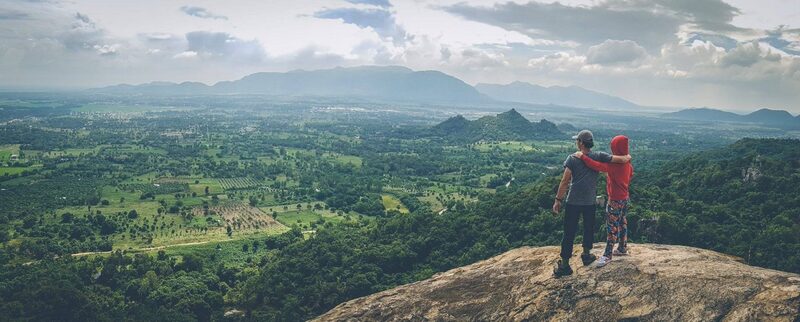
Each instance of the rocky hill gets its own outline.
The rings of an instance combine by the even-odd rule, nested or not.
[[[552,268],[558,256],[558,247],[522,247],[474,264],[438,274],[429,279],[399,287],[347,302],[318,317],[316,321],[499,321],[541,321],[545,320],[572,321],[640,320],[645,321],[800,321],[800,275],[749,266],[740,262],[737,258],[711,251],[688,247],[650,244],[633,244],[630,256],[615,258],[614,262],[603,268],[580,267],[577,259],[573,259],[575,275],[557,279],[552,276]]]
[[[472,121],[468,120],[460,115],[448,119],[430,129],[430,135],[446,138],[451,140],[473,142],[481,140],[516,140],[562,138],[566,137],[554,123],[543,119],[538,122],[531,122],[514,109],[495,115],[488,115]]]

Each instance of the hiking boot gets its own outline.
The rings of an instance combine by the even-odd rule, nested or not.
[[[602,267],[606,265],[613,259],[605,256],[601,256],[597,262],[596,267]]]
[[[584,266],[587,266],[594,262],[597,258],[595,255],[591,254],[583,254],[581,255],[581,259],[582,261]]]
[[[557,265],[554,270],[554,276],[558,278],[559,277],[567,276],[572,274],[573,272],[568,262],[562,261],[564,260],[558,260]]]
[[[613,255],[623,256],[628,255],[628,252],[626,248],[618,249],[620,248],[613,250]]]

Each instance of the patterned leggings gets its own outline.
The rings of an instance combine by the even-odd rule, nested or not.
[[[626,216],[628,208],[628,199],[624,200],[609,200],[606,210],[607,242],[604,254],[605,257],[611,258],[614,244],[618,242],[618,250],[623,251],[625,250],[627,239],[627,221]]]

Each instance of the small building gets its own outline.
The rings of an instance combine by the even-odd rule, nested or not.
[[[20,161],[19,160],[19,155],[15,154],[13,154],[11,155],[9,160],[12,162]]]

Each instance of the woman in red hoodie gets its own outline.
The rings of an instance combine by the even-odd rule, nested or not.
[[[574,155],[579,158],[590,168],[599,172],[604,172],[608,173],[607,182],[608,203],[606,207],[607,223],[607,243],[604,254],[597,262],[598,267],[604,266],[612,260],[612,255],[627,255],[626,245],[627,239],[627,223],[626,216],[628,208],[629,194],[629,187],[630,181],[633,175],[633,168],[630,162],[626,163],[605,163],[596,161],[579,152]],[[629,141],[626,136],[620,135],[613,138],[610,144],[611,150],[613,155],[625,155],[629,154]],[[612,252],[615,242],[619,242],[617,249]]]

